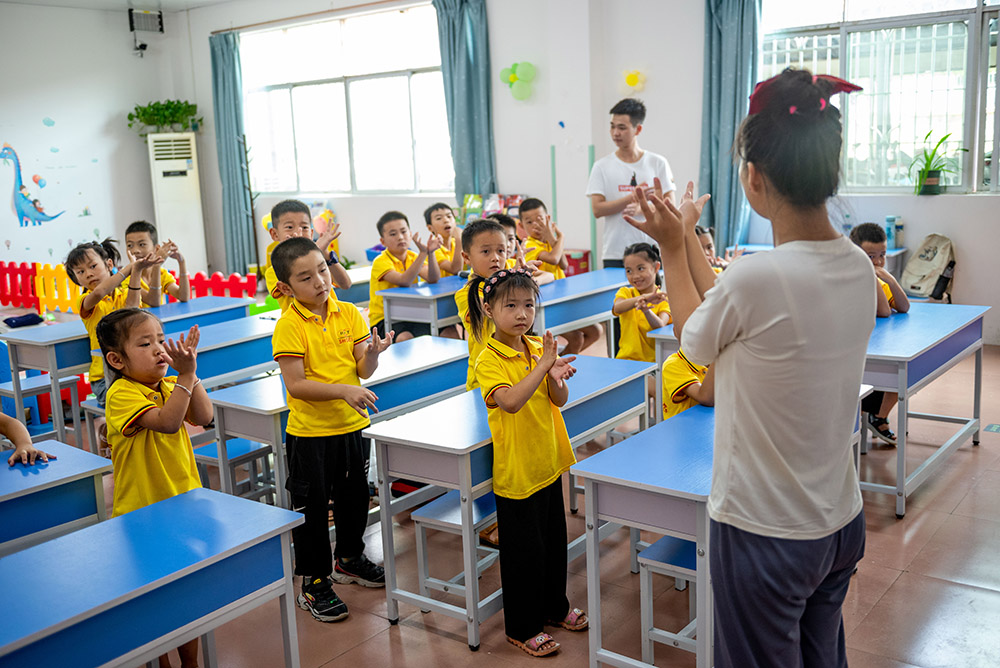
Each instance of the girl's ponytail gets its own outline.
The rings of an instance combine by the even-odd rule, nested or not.
[[[121,259],[121,255],[116,245],[117,241],[107,236],[103,241],[100,242],[100,246],[104,249],[106,255],[105,259],[111,259],[115,267],[119,266]]]
[[[486,317],[482,302],[479,296],[481,289],[486,280],[476,274],[468,285],[468,299],[470,330],[476,341],[482,342],[482,335]]]

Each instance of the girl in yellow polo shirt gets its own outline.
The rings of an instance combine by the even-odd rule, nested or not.
[[[547,624],[575,631],[585,630],[589,623],[583,610],[571,608],[566,593],[567,570],[565,513],[562,494],[561,475],[576,461],[559,407],[567,402],[568,389],[564,381],[576,372],[570,364],[576,357],[558,358],[554,336],[547,331],[542,339],[528,335],[533,323],[539,288],[524,269],[502,270],[485,279],[477,276],[470,283],[470,294],[476,294],[482,285],[483,301],[469,299],[469,318],[473,336],[482,337],[489,319],[495,328],[475,363],[475,373],[488,409],[488,418],[493,441],[493,482],[500,536],[501,579],[504,592],[504,618],[507,640],[533,656],[544,656],[559,650],[559,644],[542,628]]]
[[[110,384],[107,395],[106,418],[114,472],[113,516],[118,516],[201,486],[190,438],[184,426],[185,421],[204,426],[211,422],[213,415],[211,402],[196,376],[196,350],[199,338],[197,325],[191,328],[186,338],[182,335],[178,341],[165,340],[160,321],[148,311],[135,308],[124,308],[105,316],[97,326],[97,338],[106,363]],[[182,668],[197,666],[198,640],[194,639],[178,648]],[[172,366],[179,375],[166,377],[168,366]],[[170,663],[161,656],[161,665]]]
[[[669,304],[665,293],[660,290],[659,280],[660,262],[659,250],[654,246],[644,242],[633,244],[624,250],[624,267],[630,285],[619,289],[614,297],[613,314],[619,319],[620,336],[616,358],[650,362],[655,361],[654,341],[646,336],[650,331],[670,324],[671,320]],[[648,397],[655,396],[655,379],[649,378],[647,384]]]

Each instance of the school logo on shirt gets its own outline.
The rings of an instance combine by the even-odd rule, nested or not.
[[[353,339],[351,330],[348,328],[343,328],[338,331],[338,343],[351,343]]]

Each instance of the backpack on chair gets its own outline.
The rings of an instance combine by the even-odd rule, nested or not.
[[[931,234],[923,239],[916,251],[906,265],[902,273],[900,282],[901,286],[908,295],[920,297],[930,297],[939,278],[954,258],[954,251],[952,243],[949,238],[939,234]]]

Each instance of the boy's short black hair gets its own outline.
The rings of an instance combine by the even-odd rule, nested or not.
[[[625,98],[614,105],[609,112],[612,115],[628,115],[631,123],[634,127],[643,123],[646,116],[646,108],[643,102],[634,98]]]
[[[705,227],[696,224],[695,229],[696,236],[705,236],[705,235],[714,237],[713,232],[711,228]]]
[[[488,232],[495,232],[504,237],[504,231],[502,225],[491,217],[473,220],[467,223],[464,228],[462,234],[462,245],[466,252],[471,252],[471,248],[474,241],[479,235]]]
[[[384,227],[387,223],[396,220],[402,220],[407,223],[407,227],[409,227],[409,222],[407,216],[401,212],[397,211],[388,211],[379,218],[376,225],[379,236],[382,236]]]
[[[888,240],[885,231],[881,226],[875,223],[862,223],[851,229],[850,238],[852,242],[859,246],[863,243],[884,243]]]
[[[525,212],[541,208],[547,213],[547,209],[544,203],[539,198],[526,198],[521,203],[519,207],[519,213],[522,219]]]
[[[434,211],[443,210],[453,211],[453,208],[447,204],[442,202],[438,202],[433,204],[424,211],[423,215],[427,226],[431,226],[431,217]]]
[[[304,213],[311,217],[311,212],[309,208],[305,203],[298,200],[288,199],[280,202],[273,206],[271,210],[271,226],[276,229],[281,216],[287,213]]]
[[[493,220],[500,224],[502,227],[515,229],[514,230],[516,234],[517,221],[512,217],[504,213],[499,212],[495,212],[486,217],[488,219]]]
[[[305,256],[314,251],[323,255],[319,248],[312,240],[302,237],[292,237],[278,244],[272,252],[271,263],[278,280],[287,284],[290,278],[293,263],[298,259]]]
[[[147,233],[149,234],[154,245],[158,244],[158,235],[156,227],[147,221],[140,220],[132,223],[126,228],[126,235],[138,233]]]

